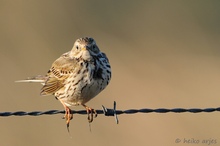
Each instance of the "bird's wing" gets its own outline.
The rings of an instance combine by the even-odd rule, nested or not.
[[[67,52],[59,57],[52,65],[50,69],[47,74],[48,79],[46,80],[45,84],[42,88],[41,91],[41,95],[51,95],[55,93],[57,91],[63,87],[64,87],[64,82],[74,70],[75,69],[77,64],[75,59],[70,58],[69,56],[69,52]]]

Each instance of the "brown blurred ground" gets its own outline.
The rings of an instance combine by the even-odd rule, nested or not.
[[[220,101],[220,26],[220,1],[206,1],[201,0],[189,1],[150,1],[113,1],[95,0],[91,1],[69,0],[41,0],[37,1],[31,0],[0,0],[0,64],[1,68],[0,79],[1,94],[0,103],[0,112],[11,111],[43,111],[53,109],[63,110],[62,105],[52,97],[43,97],[39,96],[40,84],[15,84],[14,81],[34,75],[45,74],[53,61],[63,53],[69,51],[77,38],[84,36],[91,36],[95,39],[102,51],[108,55],[112,66],[113,77],[109,87],[94,99],[87,104],[96,109],[100,109],[102,104],[108,107],[112,107],[113,101],[117,101],[118,109],[143,108],[173,108],[177,107],[190,108],[220,107]],[[116,145],[138,146],[155,145],[196,145],[183,143],[184,138],[199,140],[199,145],[203,145],[202,140],[214,139],[218,142],[212,145],[220,145],[220,130],[219,126],[220,120],[220,114],[216,112],[193,114],[189,113],[173,114],[175,113],[159,114],[154,113],[148,114],[119,115],[120,124],[116,125],[113,118],[100,115],[92,124],[92,132],[89,131],[89,127],[85,116],[75,115],[70,127],[72,138],[69,138],[65,125],[65,121],[61,119],[62,115],[44,116],[33,117],[29,116],[19,117],[0,117],[0,144],[9,146],[68,145],[96,146],[101,145],[109,146]],[[182,139],[180,143],[174,143],[177,138]],[[83,107],[75,107],[77,111]]]

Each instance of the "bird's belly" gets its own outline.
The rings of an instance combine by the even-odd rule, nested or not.
[[[93,98],[103,90],[108,84],[110,80],[111,76],[111,74],[106,70],[108,69],[104,69],[100,72],[97,72],[96,76],[93,71],[94,71],[94,65],[89,65],[88,68],[83,68],[79,73],[71,75],[67,80],[66,79],[65,85],[62,90],[58,91],[58,94],[56,93],[58,96],[55,95],[57,98],[63,102],[68,106],[73,106],[77,105],[84,104]]]
[[[93,98],[103,90],[107,85],[108,84],[104,81],[99,79],[100,80],[92,80],[90,83],[82,81],[77,84],[77,86],[75,86],[72,84],[65,88],[68,89],[66,93],[67,93],[66,95],[58,97],[61,100],[68,106],[74,106],[84,104]]]

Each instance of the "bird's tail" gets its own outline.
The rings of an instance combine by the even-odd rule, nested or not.
[[[30,83],[37,82],[43,84],[44,84],[47,79],[47,77],[46,76],[38,75],[39,76],[29,77],[28,78],[24,80],[19,80],[14,82],[20,83],[18,82],[25,82]]]

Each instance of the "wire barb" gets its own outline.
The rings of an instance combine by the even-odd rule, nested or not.
[[[116,101],[114,101],[113,109],[111,109],[105,108],[102,104],[102,109],[105,116],[114,116],[115,118],[116,124],[120,123],[119,122],[117,115],[116,106]]]

